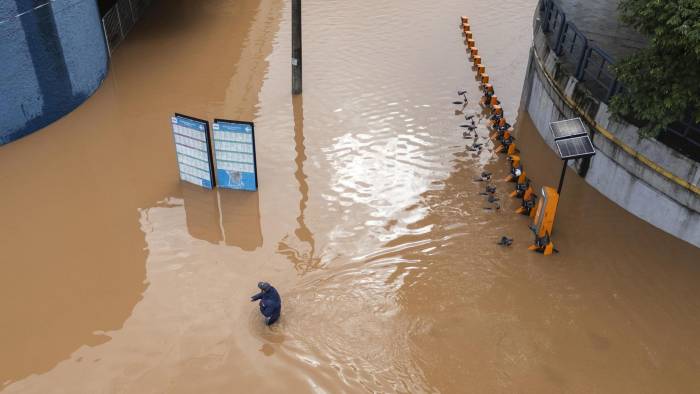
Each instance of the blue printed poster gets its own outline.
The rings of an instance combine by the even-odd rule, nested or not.
[[[210,147],[209,130],[209,122],[179,114],[175,114],[171,119],[172,128],[181,180],[192,183],[205,188],[212,189],[215,185],[213,174],[212,156]]]
[[[215,119],[213,126],[213,132],[214,152],[216,160],[216,176],[219,187],[232,189],[256,191],[258,187],[254,131],[254,124],[249,122]]]

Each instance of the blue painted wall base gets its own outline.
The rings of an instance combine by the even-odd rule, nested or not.
[[[0,146],[46,126],[73,110],[94,93],[107,74],[109,60],[97,4],[94,0],[65,0],[57,2],[26,0],[8,0],[0,2],[0,79]]]

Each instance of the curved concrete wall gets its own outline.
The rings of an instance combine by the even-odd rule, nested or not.
[[[60,118],[78,106],[96,90],[106,75],[108,66],[108,55],[96,0],[63,0],[59,1],[41,0],[3,0],[0,4],[0,146],[41,128]]]
[[[549,126],[551,122],[580,116],[586,125],[598,152],[589,162],[577,160],[570,163],[587,182],[607,197],[633,214],[661,229],[700,248],[700,164],[681,155],[655,140],[639,138],[636,127],[612,120],[606,106],[576,89],[581,83],[561,69],[557,55],[549,48],[541,30],[537,29],[523,92],[522,104],[532,119],[538,131],[550,148],[555,149]]]

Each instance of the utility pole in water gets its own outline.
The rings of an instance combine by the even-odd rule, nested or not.
[[[302,30],[301,7],[301,0],[292,0],[292,92],[294,96],[302,93]]]

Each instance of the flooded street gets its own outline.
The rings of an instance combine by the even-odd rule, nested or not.
[[[454,101],[460,88],[470,91],[466,113],[480,112],[478,88],[458,26],[460,14],[469,16],[479,50],[509,120],[517,119],[518,144],[527,173],[537,185],[557,185],[561,163],[518,107],[531,39],[536,0],[506,0],[498,4],[469,0],[353,2],[304,0],[304,95],[291,99],[290,1],[277,0],[157,0],[115,52],[109,76],[97,93],[78,109],[48,128],[0,148],[0,349],[0,392],[11,393],[473,392],[478,393],[700,392],[700,250],[660,231],[611,202],[570,171],[563,191],[553,239],[561,253],[546,257],[526,250],[533,238],[526,218],[513,213],[519,202],[507,197],[513,186],[503,182],[508,164],[488,146],[480,152],[467,151]],[[205,119],[222,118],[255,121],[260,190],[256,193],[202,189],[180,182],[169,121],[174,111]],[[272,283],[283,296],[282,320],[270,329],[263,324],[256,305],[248,301],[260,279]],[[473,181],[483,170],[493,171],[502,209],[488,211],[483,183]],[[495,244],[503,234],[516,239],[509,249]],[[477,130],[485,141],[488,131],[483,120]]]

